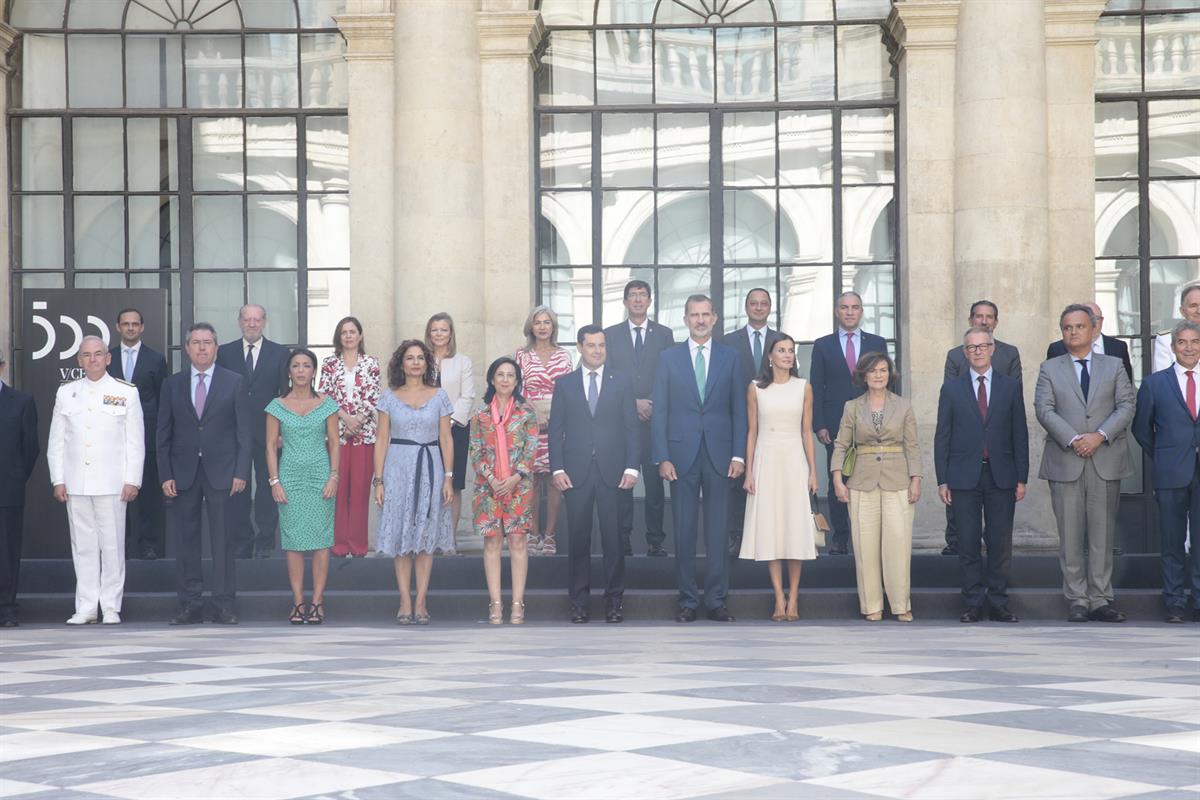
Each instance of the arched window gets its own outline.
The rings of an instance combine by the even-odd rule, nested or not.
[[[332,327],[348,306],[349,274],[347,85],[343,41],[332,17],[344,10],[345,0],[9,0],[6,19],[21,32],[10,89],[13,296],[23,288],[168,288],[171,344],[176,349],[183,326],[202,319],[216,325],[222,341],[237,337],[236,307],[250,300],[268,307],[268,336],[284,343],[327,343]]]
[[[896,96],[882,24],[890,10],[889,0],[540,0],[547,29],[537,79],[539,287],[541,299],[583,321],[615,322],[623,316],[622,288],[629,279],[642,278],[654,286],[657,318],[683,335],[682,304],[691,292],[712,292],[727,330],[745,323],[743,300],[748,289],[762,285],[773,292],[777,325],[805,343],[833,330],[833,299],[844,289],[858,289],[867,305],[866,327],[894,341],[896,294],[895,134]],[[574,331],[561,325],[563,342],[573,341]]]

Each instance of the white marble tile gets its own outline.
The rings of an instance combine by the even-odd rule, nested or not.
[[[688,675],[726,671],[732,671],[738,668],[723,666],[703,666],[695,664],[680,664],[665,662],[653,662],[647,663],[632,662],[628,663],[609,663],[597,665],[574,665],[556,666],[555,671],[559,672],[616,677],[635,677],[654,678],[666,676]]]
[[[275,757],[299,756],[345,749],[367,748],[447,737],[453,735],[444,732],[407,728],[336,722],[323,723],[232,732],[167,740],[167,744],[203,749]]]
[[[614,714],[593,717],[487,731],[477,734],[488,737],[616,751],[623,751],[769,732],[764,728],[634,714]]]
[[[627,753],[614,752],[543,762],[538,762],[439,776],[441,780],[543,800],[612,800],[616,798],[637,798],[641,800],[673,800],[726,792],[746,791],[781,783],[786,781],[741,772]]]
[[[881,677],[914,674],[970,671],[963,668],[922,665],[847,663],[833,663],[826,665],[791,666],[774,668],[770,671],[828,673],[877,677]]]
[[[105,781],[73,787],[78,790],[133,800],[211,800],[215,798],[252,798],[256,800],[283,800],[325,793],[348,792],[357,789],[413,780],[415,776],[399,773],[280,758],[239,763],[235,767],[223,766],[206,767],[134,778]]]
[[[1040,684],[1035,687],[1063,690],[1094,692],[1102,694],[1118,694],[1147,697],[1196,699],[1200,694],[1200,690],[1195,685],[1126,680],[1107,680],[1103,681],[1084,681],[1048,684]]]
[[[653,713],[665,711],[679,711],[750,705],[744,702],[684,696],[643,693],[615,693],[611,694],[568,696],[509,701],[516,703],[533,705],[619,713]]]
[[[256,679],[290,675],[300,678],[305,677],[306,673],[287,670],[244,667],[213,667],[208,668],[145,674],[139,675],[132,679],[155,682],[186,684],[195,683],[210,683],[222,681],[252,681]]]
[[[812,728],[800,731],[805,735],[887,746],[896,746],[956,755],[968,755],[1069,744],[1086,741],[1088,738],[1013,728],[939,719],[902,719],[879,722]]]
[[[424,711],[450,708],[468,704],[467,701],[440,697],[397,695],[383,695],[385,696],[355,697],[306,703],[276,705],[241,709],[240,713],[268,716],[327,721],[343,721],[415,711]]]
[[[65,700],[120,704],[130,703],[139,704],[165,702],[176,699],[255,691],[253,687],[195,685],[148,685],[144,688],[134,687],[73,692],[52,694],[46,697]]]
[[[953,680],[954,672],[945,673],[947,679],[929,679],[901,676],[860,676],[852,678],[828,678],[799,682],[790,682],[788,685],[866,693],[917,695],[936,692],[947,692],[963,690],[976,690],[990,687],[990,684],[972,683]]]
[[[44,657],[65,658],[101,658],[116,657],[122,660],[130,660],[124,657],[132,654],[162,652],[166,652],[178,649],[173,647],[159,646],[113,645],[115,646],[104,646],[39,650],[36,654]]]
[[[51,756],[139,744],[136,740],[76,734],[59,731],[28,731],[0,736],[0,762],[6,762],[45,756]]]
[[[804,781],[805,784],[849,790],[892,798],[919,798],[923,800],[1010,800],[1101,800],[1154,791],[1164,787],[1090,775],[969,758],[948,758],[850,773]]]
[[[876,695],[872,696],[826,699],[822,700],[796,702],[785,704],[801,707],[812,707],[905,717],[922,718],[946,717],[986,713],[1030,710],[1039,707],[1021,704],[919,695]]]
[[[675,677],[649,677],[627,678],[600,678],[592,680],[571,681],[536,684],[537,686],[568,691],[604,691],[620,693],[646,693],[693,690],[745,685],[745,681],[731,681],[709,680]],[[764,681],[768,680],[770,676],[765,676]]]
[[[265,652],[263,653],[232,653],[215,656],[177,659],[170,659],[164,663],[192,665],[202,667],[253,667],[274,664],[285,668],[300,660],[311,661],[331,660],[341,657],[332,655],[291,654],[279,652]]]
[[[78,676],[68,676],[50,675],[38,673],[7,672],[9,673],[0,673],[0,687],[7,687],[31,683],[54,681],[66,681],[78,679]]]
[[[58,787],[12,780],[0,777],[0,798],[29,795],[49,791],[54,791]]]
[[[9,714],[0,714],[0,725],[35,730],[58,730],[85,726],[139,721],[171,717],[179,717],[200,713],[196,710],[134,705],[105,704]]]
[[[1083,704],[1068,707],[1069,710],[1132,716],[1195,725],[1200,725],[1200,701],[1181,698],[1149,698],[1134,700]]]
[[[372,679],[371,683],[379,689],[379,693],[404,694],[415,694],[429,692],[440,692],[478,688],[495,687],[496,683],[490,682],[447,680],[439,678],[416,678],[411,672],[401,667],[385,667],[354,670],[337,670],[326,674],[352,675],[356,677]],[[353,683],[343,687],[339,687],[338,691],[349,691]],[[396,679],[391,681],[375,683],[387,679]]]
[[[1122,738],[1114,741],[1183,751],[1200,754],[1200,730]]]
[[[71,657],[53,657],[24,660],[0,661],[0,672],[25,673],[35,673],[53,670],[57,671],[98,667],[127,663],[132,663],[125,659]],[[58,676],[50,675],[47,680],[57,679]],[[0,677],[0,686],[7,679]]]

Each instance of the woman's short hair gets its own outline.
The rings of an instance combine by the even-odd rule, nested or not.
[[[863,354],[858,360],[854,374],[854,384],[863,387],[867,386],[866,377],[881,361],[887,364],[889,375],[886,389],[893,390],[898,378],[895,365],[891,357],[885,352],[876,352],[872,351]]]
[[[490,404],[495,396],[494,377],[497,370],[506,363],[512,365],[515,371],[516,379],[513,392],[513,396],[516,402],[523,403],[524,399],[520,392],[522,385],[522,371],[515,359],[510,356],[501,356],[493,361],[488,368],[486,375],[487,388],[483,397],[483,402],[485,406]]]
[[[557,313],[547,305],[538,305],[531,310],[523,326],[523,332],[526,338],[525,350],[532,349],[536,343],[536,339],[533,333],[533,323],[539,315],[546,314],[551,321],[552,329],[550,340],[552,344],[557,345],[559,327]]]
[[[426,362],[426,366],[422,381],[426,386],[438,386],[433,355],[424,341],[416,339],[407,339],[400,343],[389,360],[387,371],[389,387],[395,389],[404,385],[406,378],[403,363],[407,351],[415,347],[421,350]]]
[[[303,356],[309,360],[313,370],[313,382],[311,386],[313,393],[317,393],[316,383],[317,375],[319,368],[319,362],[316,354],[307,348],[297,347],[291,350],[287,360],[288,386],[283,391],[280,396],[286,396],[291,391],[290,371],[293,360],[298,356]]]
[[[770,364],[770,355],[776,345],[782,342],[790,342],[795,348],[795,340],[788,334],[781,332],[775,332],[768,338],[767,343],[758,372],[753,380],[760,389],[766,389],[774,380],[773,368]],[[800,377],[796,358],[789,372],[792,377]]]
[[[452,318],[447,312],[439,312],[432,315],[427,322],[424,335],[424,341],[432,352],[434,346],[431,339],[431,330],[434,323],[441,321],[446,322],[449,328],[449,340],[447,344],[447,349],[446,358],[453,358],[456,354],[456,337],[455,326]]]
[[[363,335],[363,327],[359,319],[354,316],[345,316],[336,325],[333,337],[333,344],[335,355],[342,355],[343,349],[340,339],[343,327],[348,323],[352,323],[355,327],[360,337],[358,348],[359,355],[365,354],[365,338]]]

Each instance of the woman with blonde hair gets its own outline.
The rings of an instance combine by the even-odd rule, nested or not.
[[[476,395],[472,361],[468,355],[457,351],[456,333],[453,319],[447,312],[438,312],[430,317],[426,325],[424,340],[434,356],[435,375],[439,386],[445,391],[453,406],[451,418],[451,432],[454,446],[453,481],[454,496],[451,506],[451,531],[456,532],[461,515],[462,493],[465,487],[470,418]]]

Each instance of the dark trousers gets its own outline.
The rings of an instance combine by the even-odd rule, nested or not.
[[[176,555],[177,593],[182,609],[199,610],[203,606],[202,539],[202,507],[207,506],[212,561],[211,590],[214,605],[219,609],[232,612],[236,590],[235,544],[226,523],[228,507],[230,503],[229,489],[217,489],[209,482],[201,464],[192,485],[186,490],[179,492],[172,505],[177,538]]]
[[[704,513],[704,538],[707,564],[704,588],[704,604],[707,609],[715,609],[725,604],[728,591],[728,560],[727,515],[731,481],[727,476],[728,464],[720,472],[714,467],[703,439],[699,452],[687,473],[679,473],[672,487],[672,503],[676,544],[675,567],[680,607],[698,609],[700,602],[696,573],[696,556],[698,533],[698,515],[702,496]]]
[[[232,497],[226,505],[226,523],[235,543],[238,557],[250,558],[257,552],[274,552],[277,544],[278,508],[272,496],[268,482],[269,478],[265,455],[265,444],[255,442],[253,453],[253,476],[245,491]],[[253,504],[253,524],[251,520],[251,508]],[[255,490],[251,499],[251,484]]]
[[[665,492],[662,479],[658,477],[658,466],[653,462],[650,438],[650,422],[640,422],[642,463],[641,468],[641,476],[644,488],[644,502],[643,507],[645,527],[645,538],[648,546],[663,546],[666,540],[664,525]],[[619,529],[622,546],[629,544],[631,540],[634,511],[634,503],[633,492],[620,492],[620,506]]]
[[[130,535],[130,540],[136,547],[126,549],[139,557],[146,549],[153,549],[158,556],[165,555],[164,500],[158,475],[157,460],[152,455],[154,451],[152,441],[147,441],[142,485],[135,500],[127,505],[127,522],[126,527]]]
[[[828,483],[828,499],[830,514],[829,522],[832,529],[829,536],[829,547],[848,548],[850,539],[850,521],[847,505],[836,498],[833,486],[832,471],[827,469]],[[827,465],[831,464],[834,448],[833,444],[826,445],[827,457]]]
[[[985,461],[978,483],[974,489],[952,490],[952,511],[958,533],[959,564],[962,576],[962,593],[967,608],[982,608],[986,599],[993,609],[1006,608],[1008,600],[1007,589],[1011,563],[1013,523],[1015,507],[1015,490],[998,488],[995,484],[989,466]],[[987,544],[987,563],[985,568],[982,556],[981,542]]]
[[[1164,602],[1168,608],[1187,608],[1186,587],[1190,583],[1193,607],[1200,609],[1200,544],[1197,540],[1200,535],[1200,463],[1187,487],[1155,490],[1160,515],[1160,538]],[[1192,537],[1190,557],[1184,552],[1190,523]]]
[[[946,546],[957,550],[959,538],[956,527],[954,513],[952,506],[948,506],[945,511],[946,517],[945,538]]]
[[[568,567],[569,596],[573,605],[584,609],[588,607],[590,588],[590,559],[594,508],[598,516],[604,571],[604,594],[607,607],[619,603],[623,595],[625,565],[623,548],[618,529],[621,496],[632,493],[605,484],[601,479],[597,464],[593,461],[585,475],[570,475],[574,487],[564,493],[567,515],[569,560]]]
[[[0,507],[0,618],[15,617],[22,542],[24,505]]]
[[[728,532],[730,545],[739,545],[743,537],[744,518],[747,499],[747,494],[744,488],[744,480],[740,478],[731,482],[731,487],[729,507]]]

